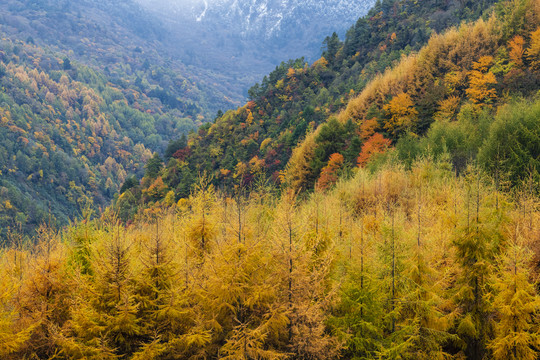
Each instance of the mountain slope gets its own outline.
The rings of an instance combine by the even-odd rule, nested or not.
[[[306,136],[331,116],[343,109],[349,100],[358,95],[371,80],[405,55],[419,49],[426,44],[434,29],[460,23],[462,19],[476,19],[496,2],[473,2],[461,4],[439,0],[421,2],[402,0],[378,3],[366,17],[362,18],[347,32],[347,36],[342,43],[337,36],[326,37],[323,57],[310,66],[301,59],[284,63],[249,91],[251,101],[235,111],[228,112],[211,124],[200,127],[198,131],[172,160],[166,158],[170,165],[162,173],[165,188],[171,190],[177,198],[188,195],[197,175],[205,172],[213,177],[216,183],[230,189],[239,184],[248,185],[257,177],[268,178],[278,182],[283,179],[280,175],[287,166],[293,150]],[[320,136],[315,140],[317,148],[309,159],[308,170],[302,188],[312,188],[332,153],[342,152],[347,167],[354,167],[363,142],[359,128],[360,124],[353,121],[340,123],[333,121],[334,126],[325,126]],[[446,22],[433,22],[439,18],[446,18]],[[430,123],[428,114],[425,122]]]
[[[164,26],[170,34],[171,48],[175,50],[178,57],[187,64],[205,68],[224,75],[242,84],[244,95],[246,90],[282,61],[302,56],[312,62],[319,55],[322,39],[334,31],[343,36],[348,27],[373,6],[375,0],[349,1],[340,0],[324,1],[309,1],[289,0],[285,1],[265,0],[250,0],[246,1],[224,0],[166,1],[160,0],[138,0],[141,4],[164,20]],[[183,46],[174,46],[180,42]]]
[[[79,0],[73,1],[55,1],[10,0],[0,3],[0,30],[9,38],[32,42],[63,54],[67,57],[98,69],[106,73],[113,82],[128,82],[147,94],[194,117],[201,116],[208,120],[218,109],[234,107],[243,98],[239,91],[231,91],[226,84],[220,84],[212,74],[208,74],[203,68],[192,69],[172,57],[174,53],[167,43],[162,42],[169,34],[157,18],[153,16],[132,0],[110,1]]]
[[[134,89],[111,83],[106,75],[66,59],[46,49],[18,41],[2,40],[0,55],[0,168],[0,222],[3,236],[8,227],[30,230],[43,222],[56,219],[62,225],[86,207],[97,208],[106,206],[113,195],[124,181],[128,173],[138,173],[155,150],[164,149],[169,140],[181,136],[194,128],[193,120],[184,116],[178,109],[170,108]]]
[[[519,185],[526,176],[532,176],[540,170],[538,161],[540,138],[533,134],[525,139],[516,129],[508,128],[508,138],[521,137],[519,151],[499,146],[500,152],[493,151],[494,141],[501,141],[500,135],[496,136],[497,127],[491,126],[497,114],[514,98],[529,98],[534,103],[540,84],[537,43],[540,39],[540,2],[527,0],[499,3],[489,20],[480,20],[451,29],[443,34],[433,36],[423,49],[402,59],[396,66],[373,79],[339,114],[336,120],[332,119],[318,128],[295,150],[284,178],[294,188],[310,188],[327,182],[323,176],[331,165],[332,154],[342,154],[347,160],[347,134],[339,131],[351,123],[358,126],[356,132],[362,143],[360,152],[350,165],[366,166],[372,157],[376,160],[379,153],[384,152],[392,144],[397,148],[397,160],[409,165],[418,157],[449,157],[456,172],[463,172],[470,162],[479,162],[486,169],[496,172],[493,176],[504,179],[507,184]],[[332,147],[325,140],[328,134],[339,134]],[[479,156],[487,148],[491,148],[490,152],[495,158]],[[532,131],[535,126],[529,123],[525,132]],[[519,164],[509,164],[510,158],[519,160]],[[512,155],[512,151],[518,151],[519,156]]]
[[[4,236],[9,226],[29,232],[43,222],[66,223],[86,207],[97,209],[105,207],[129,174],[143,175],[143,166],[154,150],[163,153],[170,139],[177,139],[209,119],[218,109],[235,107],[243,97],[226,77],[203,68],[188,66],[175,59],[177,40],[154,16],[131,0],[113,1],[56,1],[8,0],[0,4],[0,34],[3,39],[0,54],[2,97],[0,104],[3,131],[0,135],[0,236]]]
[[[191,23],[199,22],[202,29],[221,27],[226,31],[238,34],[241,38],[258,39],[286,39],[294,42],[301,37],[314,31],[316,35],[323,36],[334,30],[343,33],[346,28],[338,23],[347,24],[352,23],[365,13],[374,5],[376,1],[355,1],[333,0],[324,2],[292,0],[287,1],[257,0],[240,1],[234,0],[182,1],[138,0],[141,4],[156,11],[168,12],[175,16]]]

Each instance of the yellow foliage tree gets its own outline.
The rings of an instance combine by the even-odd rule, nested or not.
[[[526,52],[527,57],[533,70],[537,70],[540,69],[540,27],[531,34],[531,38],[530,45]]]
[[[193,211],[192,218],[190,222],[190,226],[187,231],[189,239],[191,240],[195,253],[202,257],[211,247],[211,243],[216,233],[214,216],[211,216],[216,205],[216,196],[214,187],[210,182],[212,180],[206,177],[201,177],[195,189],[194,194],[190,197],[190,201]]]
[[[496,360],[533,360],[538,358],[537,346],[539,338],[536,326],[540,309],[540,299],[529,279],[529,272],[526,265],[530,262],[530,254],[521,246],[514,243],[502,257],[498,276],[495,277],[494,286],[498,293],[495,297],[494,304],[497,311],[498,320],[495,326],[496,335],[489,345]]]
[[[519,67],[523,65],[524,45],[524,40],[522,36],[516,35],[509,43],[509,50],[510,48],[509,55],[510,59],[515,65]]]
[[[418,111],[415,109],[413,101],[407,93],[401,93],[392,98],[392,100],[387,104],[383,108],[389,117],[384,126],[387,130],[395,136],[404,131],[410,130],[417,120]]]
[[[367,140],[372,136],[374,135],[376,131],[379,126],[378,121],[375,119],[368,119],[370,120],[366,120],[361,124],[360,129],[360,136],[363,140]]]
[[[312,66],[314,68],[319,68],[323,69],[327,67],[328,63],[328,61],[323,57],[321,57],[321,58],[314,62]]]
[[[17,353],[30,338],[35,328],[38,324],[34,324],[23,329],[17,329],[14,325],[19,316],[11,304],[17,289],[18,276],[21,271],[21,263],[24,255],[19,250],[13,249],[4,253],[4,258],[5,262],[1,262],[0,277],[3,281],[0,281],[0,356],[2,359],[7,358],[12,354]]]
[[[472,102],[476,104],[490,104],[496,99],[497,95],[494,86],[497,82],[494,74],[489,71],[490,68],[493,63],[493,57],[489,56],[483,56],[478,61],[473,63],[473,69],[469,73],[469,86],[466,90],[466,92]]]
[[[287,73],[287,77],[290,79],[294,77],[296,73],[294,69],[295,68],[289,68]]]
[[[286,169],[283,173],[281,177],[282,182],[286,183],[291,189],[298,190],[305,186],[308,180],[310,173],[310,162],[314,157],[316,144],[315,141],[316,133],[314,132],[308,134],[300,146],[294,149]]]
[[[457,111],[459,107],[461,99],[456,96],[452,96],[448,98],[443,100],[438,103],[439,109],[434,117],[436,120],[443,121],[447,121],[454,120],[457,114]]]

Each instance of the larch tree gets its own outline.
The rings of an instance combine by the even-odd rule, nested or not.
[[[492,350],[494,359],[499,360],[505,359],[512,360],[530,360],[537,359],[539,351],[538,319],[540,312],[540,299],[534,285],[530,280],[531,273],[529,269],[530,255],[527,250],[518,244],[512,244],[501,257],[498,267],[498,271],[493,280],[496,294],[494,298],[494,306],[497,316],[494,338],[490,341],[488,346]],[[519,233],[518,228],[515,233]]]
[[[339,352],[341,345],[339,341],[329,333],[324,321],[330,295],[326,286],[328,274],[331,268],[331,257],[329,253],[321,248],[317,251],[318,244],[325,242],[322,229],[317,233],[320,218],[316,207],[317,201],[312,202],[303,217],[298,215],[297,197],[294,192],[290,191],[283,195],[277,209],[274,240],[274,257],[279,264],[277,271],[281,280],[279,284],[279,292],[281,301],[287,311],[288,323],[285,341],[285,351],[294,357],[302,359],[333,359]]]
[[[339,301],[333,308],[333,315],[330,322],[335,332],[344,342],[343,354],[349,358],[360,359],[374,359],[380,350],[382,338],[381,319],[383,315],[382,306],[378,292],[379,288],[378,278],[375,273],[375,264],[371,261],[373,257],[373,244],[374,234],[366,229],[365,222],[369,221],[363,213],[356,221],[351,234],[352,240],[349,259],[346,263],[346,273],[341,281]]]
[[[460,312],[456,322],[456,333],[466,344],[464,352],[468,359],[486,359],[489,355],[487,344],[493,330],[493,323],[489,315],[492,310],[492,290],[489,279],[493,272],[492,261],[497,254],[504,240],[501,230],[501,220],[491,206],[483,206],[484,192],[481,172],[469,166],[466,184],[466,219],[461,226],[456,227],[453,243],[455,251],[455,262],[458,266],[454,298],[456,305]]]
[[[206,310],[211,316],[211,326],[216,346],[214,354],[225,359],[279,359],[286,358],[282,341],[287,328],[286,306],[279,301],[279,280],[271,275],[274,268],[273,259],[265,242],[255,236],[256,232],[243,221],[250,215],[242,213],[252,211],[253,207],[247,206],[241,210],[240,219],[242,228],[237,228],[238,224],[232,224],[225,233],[224,237],[220,237],[213,252],[209,254],[204,266],[207,276],[205,290],[203,296]]]
[[[409,94],[401,93],[394,97],[383,108],[388,117],[385,123],[384,128],[388,130],[389,133],[396,137],[404,132],[413,128],[417,121],[418,113],[412,100]]]
[[[86,341],[94,348],[105,347],[109,349],[114,349],[115,353],[131,354],[136,351],[139,345],[137,338],[142,332],[142,325],[137,316],[137,306],[134,296],[133,280],[134,276],[133,261],[133,241],[114,218],[101,231],[100,236],[106,236],[111,240],[107,242],[99,241],[93,250],[92,269],[93,275],[90,281],[82,287],[78,299],[79,306],[73,308],[73,320],[71,326],[75,336]]]
[[[530,46],[527,48],[526,53],[527,60],[528,60],[532,69],[536,70],[540,69],[540,27],[537,30],[531,33]]]
[[[163,216],[165,221],[156,220],[154,224],[147,224],[147,229],[155,228],[154,232],[148,232],[139,236],[139,248],[141,267],[135,280],[134,293],[134,298],[137,305],[137,317],[142,322],[140,339],[144,346],[134,354],[134,358],[149,359],[157,359],[163,356],[187,356],[197,353],[198,348],[208,343],[210,337],[201,329],[196,327],[197,319],[194,308],[190,304],[190,299],[195,297],[193,293],[187,289],[182,281],[182,257],[175,256],[177,249],[175,222],[176,213]]]
[[[306,188],[310,180],[311,175],[311,162],[315,156],[315,151],[316,145],[315,140],[316,136],[316,132],[312,132],[307,135],[301,145],[294,149],[285,171],[281,175],[281,182],[287,184],[294,192]]]
[[[457,339],[448,332],[448,326],[440,307],[442,301],[439,295],[443,290],[438,286],[439,275],[429,262],[424,242],[424,236],[423,220],[426,216],[424,215],[423,184],[421,177],[418,181],[416,204],[416,219],[411,219],[410,240],[416,240],[410,257],[405,262],[404,276],[407,282],[407,290],[402,299],[402,309],[398,320],[400,330],[396,332],[397,343],[388,349],[385,355],[387,358],[412,359],[446,359],[451,356],[443,349],[446,344]]]
[[[473,68],[469,73],[469,86],[466,90],[466,92],[472,102],[481,105],[489,105],[496,99],[497,95],[495,87],[494,87],[497,83],[496,76],[489,70],[493,63],[493,57],[489,56],[484,56],[473,63]]]
[[[29,319],[21,322],[16,320],[19,316],[16,310],[11,305],[18,289],[19,275],[21,271],[21,258],[25,257],[19,249],[11,249],[0,252],[0,256],[4,261],[0,262],[0,345],[0,357],[4,359],[10,359],[15,358],[24,345],[30,338],[38,323],[35,323]]]
[[[395,359],[402,351],[395,346],[402,344],[402,339],[403,329],[400,323],[404,309],[404,295],[408,290],[404,275],[405,265],[404,261],[407,255],[406,245],[404,240],[403,221],[401,214],[395,204],[386,204],[385,219],[381,226],[381,231],[379,237],[379,247],[378,251],[379,261],[384,265],[380,267],[381,287],[384,292],[382,326],[384,337],[381,348],[378,353],[381,358]]]
[[[192,218],[188,232],[188,236],[192,243],[192,247],[203,261],[205,253],[209,252],[212,246],[212,242],[216,234],[216,221],[213,217],[217,199],[214,186],[211,183],[211,179],[203,175],[199,180],[199,183],[195,186],[195,190],[190,198],[190,202],[192,210]]]
[[[55,353],[55,342],[58,329],[65,325],[70,319],[69,306],[67,305],[70,301],[69,281],[66,271],[66,247],[61,243],[59,232],[44,225],[39,228],[39,235],[42,241],[37,247],[34,260],[23,276],[21,287],[17,294],[18,299],[17,304],[21,316],[32,319],[37,325],[30,340],[26,343],[22,350],[24,356],[50,357]]]

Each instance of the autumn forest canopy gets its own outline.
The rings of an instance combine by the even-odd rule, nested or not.
[[[124,52],[131,40],[113,49],[118,59],[100,63],[101,44],[84,44],[84,52],[70,58],[62,47],[29,37],[22,40],[11,35],[16,22],[0,29],[5,36],[0,43],[0,282],[0,359],[289,359],[293,360],[376,359],[536,360],[540,358],[540,4],[538,0],[439,1],[382,0],[352,26],[343,39],[335,33],[324,38],[321,58],[310,64],[302,58],[285,62],[249,89],[246,104],[208,117],[208,97],[196,81],[158,55],[155,62],[140,60],[155,51],[155,34],[141,35],[139,48]],[[43,10],[30,7],[34,17]],[[122,32],[134,31],[123,23]]]

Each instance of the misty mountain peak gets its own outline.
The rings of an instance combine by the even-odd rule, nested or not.
[[[316,33],[325,34],[329,31],[334,31],[342,32],[359,17],[365,14],[374,4],[374,0],[355,1],[351,0],[332,0],[326,1],[304,0],[179,0],[175,1],[155,0],[136,0],[144,6],[152,10],[165,13],[179,21],[188,22],[198,22],[207,27],[231,30],[245,38],[261,38],[269,39],[287,36],[297,37],[296,32],[310,31],[315,28]]]

